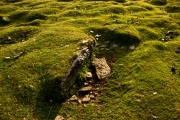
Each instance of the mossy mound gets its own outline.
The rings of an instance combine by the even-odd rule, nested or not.
[[[180,64],[179,53],[175,52],[180,44],[180,21],[179,8],[180,2],[176,0],[153,0],[149,1],[145,0],[100,0],[96,1],[92,0],[73,1],[65,0],[0,0],[0,84],[0,119],[4,120],[8,119],[12,120],[27,119],[47,120],[54,119],[57,115],[61,115],[66,119],[75,119],[82,120],[87,119],[109,120],[116,119],[127,120],[131,119],[136,120],[142,119],[146,120],[153,119],[180,119],[179,105],[180,97],[179,91],[180,81]],[[68,98],[77,93],[79,87],[82,87],[84,80],[84,76],[87,71],[90,71],[89,66],[93,57],[105,57],[112,70],[111,76],[104,84],[99,86],[99,91],[95,99],[91,99],[90,103],[84,104],[79,104],[75,102],[65,102],[64,97]],[[82,70],[79,77],[66,96],[61,95],[61,82],[66,76],[72,64],[72,62],[83,47],[82,42],[90,39],[96,39],[97,45],[92,54],[91,58]],[[174,33],[174,37],[169,36],[170,33]]]

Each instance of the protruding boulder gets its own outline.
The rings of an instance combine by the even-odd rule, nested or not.
[[[92,64],[95,68],[98,79],[101,80],[108,78],[111,72],[111,70],[108,64],[107,63],[105,58],[104,57],[102,58],[95,58],[92,62]]]

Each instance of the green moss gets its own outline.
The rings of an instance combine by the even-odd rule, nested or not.
[[[48,120],[53,119],[58,115],[62,116],[66,119],[76,119],[80,120],[85,119],[109,120],[116,119],[126,120],[153,119],[178,119],[180,114],[179,109],[179,103],[180,99],[179,90],[180,56],[175,51],[179,46],[179,35],[173,39],[167,42],[157,40],[166,36],[164,35],[170,30],[180,33],[180,24],[178,7],[179,3],[177,0],[167,0],[167,2],[163,0],[135,0],[117,1],[113,0],[83,1],[40,0],[6,1],[2,0],[0,4],[1,27],[0,28],[0,119],[4,120],[6,119],[17,120],[25,118],[28,119]],[[93,57],[105,57],[112,70],[111,75],[103,87],[99,90],[99,95],[94,103],[82,104],[64,103],[64,98],[68,98],[74,94],[78,94],[78,89],[83,86],[85,72],[89,70],[90,60],[81,72],[79,77],[66,96],[62,96],[60,85],[70,68],[74,54],[79,52],[78,47],[82,41],[96,36],[101,35],[97,41],[97,45],[93,52]],[[99,46],[106,44],[109,40],[107,50],[100,50]],[[134,50],[128,49],[132,45],[136,46]],[[176,72],[172,74],[170,69],[175,68]],[[118,47],[112,45],[117,43]],[[7,20],[6,24],[2,23]]]

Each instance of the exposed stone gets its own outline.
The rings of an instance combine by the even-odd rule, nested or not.
[[[121,49],[126,49],[126,46],[121,46]]]
[[[9,23],[8,19],[6,17],[2,16],[0,16],[0,23],[7,24]]]
[[[135,48],[135,46],[133,45],[129,47],[130,50],[134,50]]]
[[[119,66],[123,66],[123,64],[119,64]]]
[[[101,80],[106,79],[108,76],[109,78],[109,76],[111,72],[111,70],[107,63],[105,58],[104,57],[102,58],[95,58],[92,62],[92,64],[95,68],[98,79]]]
[[[93,95],[89,95],[90,98],[93,99],[96,97]]]
[[[114,47],[114,48],[119,46],[117,44],[113,44],[112,47]]]
[[[95,96],[99,95],[97,94],[99,93],[94,93]]]
[[[78,98],[78,103],[81,104],[83,102],[79,99]]]
[[[95,35],[95,38],[98,38],[102,35],[97,35],[99,34]]]
[[[178,33],[170,30],[166,33],[166,36],[168,36],[172,39],[178,36]]]
[[[104,42],[107,44],[108,44],[111,42],[109,41]]]
[[[90,100],[90,99],[89,95],[86,95],[82,100],[83,103],[89,102]]]
[[[95,31],[91,31],[89,32],[93,34],[94,32]]]
[[[78,99],[76,95],[74,95],[68,100],[72,101],[76,101]]]
[[[10,57],[5,57],[5,59],[10,59]]]
[[[88,87],[84,87],[79,90],[80,92],[84,92],[91,91],[92,87],[93,86],[86,86]]]
[[[74,83],[78,76],[80,71],[84,65],[88,60],[88,58],[89,58],[94,47],[96,42],[94,41],[96,40],[89,40],[87,44],[87,46],[88,47],[84,48],[83,49],[78,55],[76,59],[74,60],[72,65],[70,69],[65,78],[61,81],[61,86],[60,84],[62,96],[65,96],[67,93],[72,84]]]
[[[86,82],[85,81],[84,86],[88,86],[89,84],[90,83]]]
[[[55,120],[64,120],[64,117],[63,117],[59,115],[57,116],[56,116]]]
[[[87,72],[86,74],[86,78],[91,79],[92,77],[92,73],[91,72]]]
[[[98,46],[101,48],[106,48],[106,45],[100,45],[102,46]]]

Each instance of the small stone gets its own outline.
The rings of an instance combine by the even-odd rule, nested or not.
[[[104,42],[107,44],[111,42],[109,41]]]
[[[78,103],[81,104],[82,104],[82,102],[79,98],[78,100]]]
[[[86,78],[87,78],[91,79],[92,77],[92,73],[91,72],[87,72],[86,74]]]
[[[98,46],[101,48],[106,48],[106,45],[100,45],[102,46]]]
[[[63,117],[59,115],[57,116],[56,116],[55,120],[64,120],[64,117]]]
[[[82,99],[82,102],[86,103],[84,102],[89,102],[90,100],[90,98],[86,96]]]
[[[8,36],[8,40],[11,40],[11,38],[12,37]]]
[[[93,99],[96,97],[93,95],[89,95],[90,98]]]
[[[27,120],[25,117],[21,120]]]
[[[112,47],[115,48],[119,46],[117,44],[113,44]]]
[[[83,40],[82,43],[83,44],[87,43],[88,41],[87,40]]]
[[[101,51],[105,50],[105,48],[100,48]]]
[[[10,57],[5,57],[5,59],[10,59]]]
[[[86,82],[83,84],[86,86],[90,85]]]
[[[98,38],[102,35],[97,35],[99,34],[95,35],[95,38]]]
[[[153,95],[156,95],[157,93],[158,92],[154,92]]]
[[[95,31],[91,31],[89,32],[93,34],[94,32]]]
[[[64,47],[69,47],[69,45],[65,45]]]
[[[121,49],[125,49],[125,46],[121,46]]]
[[[99,95],[97,94],[99,93],[94,93],[95,96]]]
[[[111,72],[111,70],[108,64],[107,63],[105,58],[104,57],[102,58],[95,58],[92,62],[92,64],[95,68],[96,72],[96,74],[99,80],[102,80],[108,78]]]
[[[130,50],[134,50],[135,48],[135,46],[133,45],[129,47]]]
[[[91,91],[92,87],[93,86],[87,86],[89,87],[84,87],[79,90],[80,92]]]
[[[72,101],[76,101],[78,99],[76,95],[74,95],[68,100]]]

